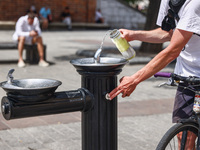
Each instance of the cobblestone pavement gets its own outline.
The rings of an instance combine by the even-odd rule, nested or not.
[[[158,85],[166,80],[160,78],[156,79],[152,77],[139,85],[131,96],[123,99],[119,95],[118,100],[118,150],[154,150],[159,140],[164,133],[171,125],[171,114],[175,89],[174,87],[164,87],[158,88]],[[0,76],[1,82],[6,80],[6,77],[9,69],[13,68],[16,70],[13,74],[15,79],[32,78],[47,78],[56,79],[62,81],[62,85],[56,91],[77,90],[80,86],[80,76],[76,71],[74,67],[70,64],[69,60],[81,57],[76,55],[76,52],[82,50],[96,50],[100,45],[102,39],[106,32],[107,31],[102,30],[98,31],[58,31],[44,32],[42,34],[44,42],[47,46],[47,60],[52,64],[46,68],[39,67],[38,65],[29,65],[24,68],[18,68],[17,66],[18,52],[13,50],[7,51],[0,50]],[[81,150],[81,129],[80,120],[81,122],[80,112],[74,112],[55,115],[19,119],[7,121],[0,114],[0,150]],[[119,78],[126,75],[131,75],[145,65],[143,64],[137,64],[133,65],[127,64],[121,73],[118,77]],[[0,31],[0,42],[5,42],[12,41],[11,38],[13,31]],[[110,48],[114,47],[110,39],[106,38],[103,48]],[[173,72],[173,63],[164,69],[164,71]],[[139,46],[140,42],[131,42],[134,48]],[[0,88],[0,93],[1,97],[7,94]],[[145,62],[147,57],[145,57]]]

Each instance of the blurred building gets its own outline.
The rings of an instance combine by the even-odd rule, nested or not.
[[[103,14],[105,22],[111,26],[113,28],[119,28],[136,29],[143,29],[144,25],[146,21],[146,16],[136,9],[135,10],[132,6],[131,8],[126,2],[125,4],[123,0],[97,0],[97,8],[101,8],[102,16]]]
[[[20,16],[25,15],[30,6],[33,5],[36,7],[37,12],[39,12],[40,8],[44,6],[49,6],[51,9],[54,21],[58,21],[60,18],[60,16],[61,10],[62,12],[65,7],[65,6],[69,6],[72,15],[73,21],[74,22],[94,22],[94,16],[96,8],[96,0],[0,0],[0,21],[16,21]]]
[[[62,10],[67,6],[70,8],[73,23],[94,23],[95,21],[95,11],[99,8],[100,8],[106,24],[107,24],[112,28],[120,28],[135,29],[139,29],[143,28],[146,19],[145,15],[139,12],[138,10],[131,7],[125,3],[123,3],[123,0],[0,0],[0,21],[17,21],[17,20],[20,16],[25,15],[27,11],[30,7],[32,5],[34,5],[38,13],[40,9],[40,8],[44,6],[49,6],[51,9],[53,18],[53,22],[60,21],[60,15]]]

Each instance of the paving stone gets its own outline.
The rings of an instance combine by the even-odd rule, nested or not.
[[[0,150],[11,150],[12,148],[6,143],[1,139],[0,140]]]
[[[158,78],[156,79],[152,77],[139,85],[131,96],[123,99],[119,95],[118,100],[118,144],[119,150],[153,150],[166,130],[171,126],[171,112],[176,88],[172,87],[164,87],[158,88],[159,84],[166,81],[166,79]],[[17,66],[18,52],[8,51],[0,51],[0,77],[1,81],[5,81],[8,72],[11,68],[15,68],[14,77],[16,79],[33,78],[47,78],[56,79],[62,81],[62,85],[55,91],[62,91],[75,90],[81,87],[81,76],[77,73],[75,68],[70,64],[69,60],[82,57],[76,55],[77,50],[94,49],[98,49],[106,31],[100,30],[102,31],[95,31],[49,32],[44,32],[42,34],[44,42],[47,46],[47,60],[52,64],[48,67],[44,68],[37,65],[28,65],[24,68],[18,68]],[[0,115],[0,150],[81,150],[81,112],[76,112],[74,113],[66,113],[55,115],[34,117],[7,121]],[[118,77],[118,81],[122,76],[131,75],[144,66],[144,64],[136,64],[132,65],[129,62],[123,69],[123,70]],[[14,31],[0,31],[0,41],[12,41],[12,35]],[[111,47],[115,47],[109,38],[106,38],[103,48]],[[163,71],[172,72],[175,65],[171,64],[163,69]],[[135,47],[139,46],[141,42],[135,41],[130,43]],[[140,61],[147,62],[150,57],[140,58]],[[0,95],[5,97],[6,93],[0,88]],[[113,53],[112,57],[120,57]]]
[[[41,128],[37,128],[32,127],[28,128],[25,128],[24,131],[28,133],[29,134],[31,134],[29,135],[35,138],[33,139],[40,143],[49,143],[54,142],[54,139],[49,136],[49,135],[44,133],[42,129],[41,131]]]

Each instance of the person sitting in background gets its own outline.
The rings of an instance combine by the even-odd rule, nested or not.
[[[41,30],[39,25],[39,21],[37,17],[36,18],[34,13],[28,13],[28,15],[20,17],[17,22],[16,24],[15,31],[13,35],[13,40],[16,42],[18,42],[18,48],[19,54],[18,67],[25,67],[25,64],[22,57],[24,46],[24,44],[31,45],[37,43],[37,47],[40,59],[39,63],[39,67],[40,66],[44,67],[49,66],[49,62],[48,64],[44,59],[43,43],[41,35]]]
[[[43,7],[40,9],[39,16],[41,20],[42,24],[42,29],[46,30],[48,27],[49,22],[53,21],[52,20],[52,16],[50,8],[48,6],[44,6],[46,7]]]
[[[68,29],[71,30],[72,26],[71,25],[71,15],[69,9],[69,7],[65,7],[64,11],[62,12],[60,17],[61,17],[62,22],[68,25]]]
[[[104,21],[103,17],[101,13],[101,10],[99,8],[96,12],[95,18],[95,22],[98,23],[103,23]]]
[[[38,17],[38,15],[36,9],[34,5],[33,5],[27,10],[27,14],[29,13],[33,13],[36,14],[34,15]]]

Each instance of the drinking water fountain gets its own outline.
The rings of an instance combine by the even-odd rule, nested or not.
[[[2,113],[5,119],[8,120],[20,118],[54,114],[78,111],[81,111],[82,145],[82,150],[117,150],[117,98],[115,98],[111,101],[105,98],[106,93],[112,91],[117,85],[117,75],[121,72],[123,67],[127,62],[127,60],[122,58],[98,57],[100,59],[95,63],[95,58],[86,58],[71,60],[71,64],[75,67],[77,71],[81,76],[81,87],[76,90],[56,92],[57,87],[61,85],[61,82],[57,80],[47,79],[23,79],[15,80],[12,74],[15,70],[10,70],[7,77],[7,81],[0,83],[0,86],[6,91],[7,95],[2,98],[1,103],[1,107]]]

